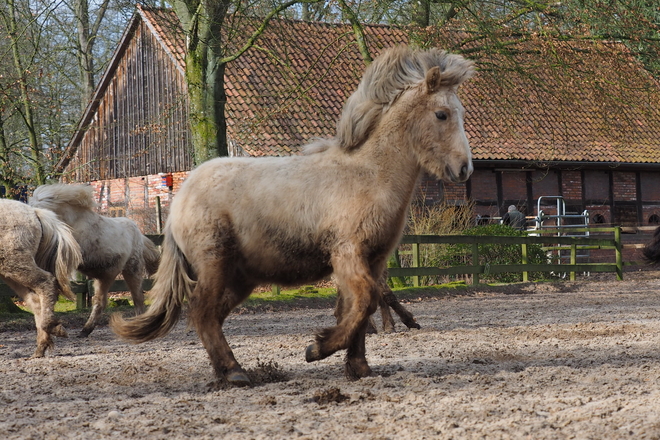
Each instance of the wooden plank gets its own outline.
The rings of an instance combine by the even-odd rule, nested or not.
[[[526,264],[500,265],[488,265],[488,273],[526,272],[556,272],[563,273],[571,271],[580,272],[616,272],[617,265],[613,263],[584,263],[575,265],[565,264],[539,265]],[[388,268],[389,276],[427,276],[466,275],[482,274],[486,273],[486,266],[456,266],[445,268],[426,267],[414,268]]]
[[[411,244],[415,243],[426,244],[506,244],[564,244],[569,246],[573,244],[587,246],[615,247],[616,243],[614,239],[609,239],[586,237],[571,237],[565,236],[561,237],[557,236],[545,237],[529,236],[525,237],[495,236],[476,236],[448,235],[407,235],[402,237],[401,244]]]

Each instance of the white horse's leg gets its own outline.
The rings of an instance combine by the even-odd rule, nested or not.
[[[116,273],[112,276],[107,275],[103,279],[94,279],[94,294],[92,300],[92,310],[88,319],[78,336],[81,337],[87,337],[94,329],[100,320],[103,312],[105,310],[107,303],[108,292],[117,275]]]
[[[29,292],[25,295],[24,299],[28,308],[33,311],[37,332],[37,346],[32,357],[35,358],[39,358],[44,356],[47,349],[51,349],[54,345],[51,335],[43,329],[43,322],[41,308],[41,302],[39,296],[33,292]]]
[[[144,301],[144,293],[142,287],[142,283],[143,279],[142,275],[143,271],[139,271],[127,270],[125,269],[122,273],[124,279],[126,283],[129,288],[134,304],[135,311],[136,315],[142,314],[145,310]]]
[[[63,337],[68,337],[67,333],[61,324],[54,316],[53,308],[58,296],[55,277],[40,269],[35,267],[30,273],[30,277],[23,277],[17,273],[12,274],[4,273],[6,283],[25,301],[28,308],[33,312],[34,316],[37,333],[37,346],[32,357],[36,358],[44,356],[47,349],[51,349],[54,345],[51,335]],[[24,287],[31,284],[33,290]]]

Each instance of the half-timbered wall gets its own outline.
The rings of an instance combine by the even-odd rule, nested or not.
[[[185,80],[153,34],[140,22],[134,30],[135,34],[119,58],[117,68],[109,83],[107,90],[98,104],[98,108],[68,169],[68,179],[76,181],[92,181],[177,172],[192,169],[191,145],[187,111],[188,107]]]
[[[499,170],[486,168],[482,169],[477,168],[467,184],[469,197],[474,203],[475,215],[482,217],[498,217],[504,214],[509,205],[515,205],[528,216],[538,215],[537,201],[540,196],[563,196],[568,212],[579,213],[588,210],[591,223],[601,223],[627,226],[660,224],[660,174],[656,172],[642,172],[611,170]],[[553,211],[553,207],[549,206],[540,208],[545,211]],[[556,202],[548,201],[553,206]]]

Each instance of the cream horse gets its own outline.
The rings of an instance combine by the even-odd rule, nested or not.
[[[337,127],[336,138],[318,141],[307,147],[307,155],[264,158],[219,158],[206,162],[193,171],[175,196],[165,228],[162,260],[151,294],[153,302],[146,313],[127,321],[113,314],[110,325],[117,335],[129,341],[142,342],[166,335],[175,326],[187,297],[190,318],[210,358],[217,377],[235,385],[249,385],[250,379],[236,360],[221,328],[230,311],[248,296],[256,285],[267,283],[286,285],[309,283],[333,274],[343,297],[337,326],[321,330],[306,351],[307,362],[326,358],[338,350],[347,349],[345,373],[352,380],[372,374],[365,356],[365,335],[369,316],[375,311],[381,296],[378,279],[385,270],[387,260],[402,235],[408,211],[422,168],[447,181],[462,182],[468,179],[473,169],[469,144],[463,128],[464,109],[457,95],[457,87],[474,73],[473,62],[437,49],[422,51],[402,46],[387,50],[367,68],[357,89],[347,101]]]
[[[74,236],[82,251],[83,261],[77,271],[94,280],[94,292],[91,313],[79,336],[84,337],[88,336],[98,323],[106,306],[109,289],[120,272],[130,290],[137,314],[144,312],[144,298],[142,283],[145,274],[151,276],[157,269],[160,255],[156,246],[141,233],[136,223],[126,217],[114,218],[102,216],[96,213],[92,187],[88,185],[53,184],[38,186],[29,201],[30,205],[55,211],[58,217],[71,227]]]
[[[0,198],[0,278],[23,300],[34,314],[37,332],[37,347],[32,357],[43,357],[46,351],[54,346],[52,336],[67,337],[67,333],[58,320],[54,316],[54,307],[60,293],[75,301],[75,297],[70,288],[69,280],[82,260],[80,248],[71,233],[70,229],[51,212],[43,209],[36,209],[17,201]]]

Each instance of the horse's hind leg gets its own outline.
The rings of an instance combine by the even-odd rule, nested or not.
[[[24,299],[28,308],[33,311],[37,332],[37,346],[32,357],[37,358],[43,357],[47,349],[52,349],[54,345],[51,335],[43,329],[43,315],[41,309],[41,302],[39,295],[29,292],[25,295]]]
[[[134,305],[136,315],[142,314],[145,310],[144,301],[144,293],[142,289],[142,277],[140,274],[133,271],[129,271],[125,270],[122,274],[126,283],[130,290]]]
[[[420,329],[421,327],[416,321],[413,316],[404,306],[400,304],[398,300],[388,285],[387,289],[383,291],[383,299],[387,306],[393,309],[400,318],[403,323],[409,328],[413,328]]]
[[[116,276],[107,276],[102,279],[94,279],[94,294],[92,300],[92,310],[88,319],[78,336],[81,337],[87,337],[94,329],[100,320],[103,312],[106,309],[108,293],[111,286],[115,279]]]
[[[383,328],[383,333],[391,333],[395,332],[395,325],[393,317],[390,311],[389,306],[384,297],[384,291],[379,300],[379,307],[381,312],[381,316]]]
[[[209,356],[216,375],[220,379],[226,379],[230,384],[238,386],[246,386],[250,384],[249,377],[236,360],[224,334],[222,327],[226,318],[234,307],[250,294],[251,290],[247,287],[238,289],[227,289],[222,273],[222,266],[218,264],[205,270],[199,271],[197,284],[189,299],[189,316]]]
[[[47,349],[51,349],[54,345],[51,335],[63,337],[68,337],[67,333],[59,321],[55,318],[53,310],[58,294],[57,283],[54,277],[50,274],[40,269],[36,268],[29,277],[23,277],[17,272],[13,274],[5,273],[3,274],[8,285],[25,301],[28,308],[33,312],[37,331],[37,346],[33,356],[36,358],[44,356]],[[33,286],[33,291],[24,286]]]

